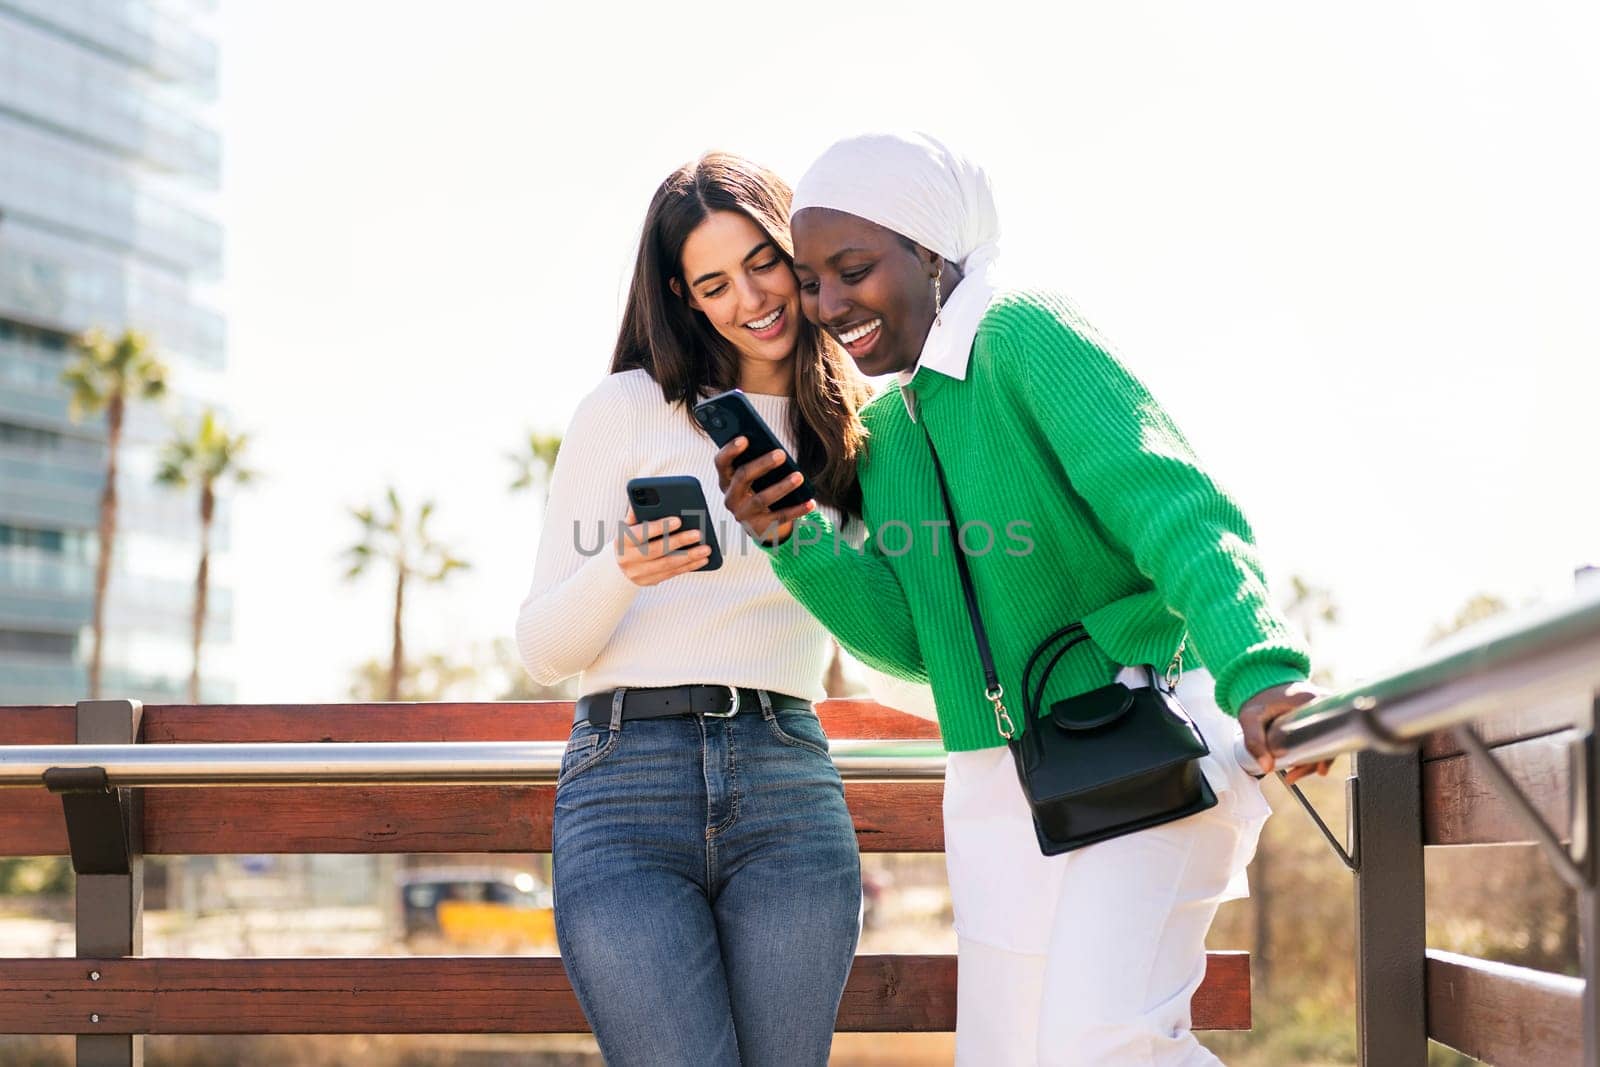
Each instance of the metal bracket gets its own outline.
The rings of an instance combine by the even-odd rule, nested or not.
[[[1572,745],[1573,839],[1579,846],[1569,849],[1481,738],[1469,724],[1452,729],[1452,736],[1472,758],[1531,833],[1564,882],[1579,892],[1595,889],[1597,884],[1595,857],[1589,854],[1583,845],[1588,836],[1588,809],[1582,799],[1587,797],[1594,783],[1596,736],[1593,730],[1587,731]]]
[[[1349,827],[1350,845],[1348,849],[1331,830],[1299,787],[1286,782],[1286,771],[1279,770],[1277,776],[1311,819],[1346,869],[1358,874],[1360,863],[1360,840],[1356,810],[1359,803],[1359,776],[1353,776],[1348,783]],[[1377,703],[1372,697],[1364,696],[1352,702],[1352,717],[1366,741],[1366,750],[1391,755],[1402,755],[1414,752],[1418,747],[1417,742],[1399,737],[1377,717]]]
[[[46,788],[61,797],[68,835],[73,868],[77,875],[127,875],[131,873],[132,851],[130,847],[131,814],[121,791],[110,786],[105,770],[99,767],[77,768],[54,767],[46,770],[43,777]]]
[[[1404,739],[1393,732],[1377,717],[1377,701],[1369,696],[1361,696],[1352,702],[1352,716],[1367,741],[1367,749],[1381,753],[1399,755],[1415,751],[1418,746],[1417,742]]]
[[[1349,812],[1348,847],[1336,836],[1298,786],[1288,783],[1285,771],[1279,770],[1277,776],[1315,825],[1345,868],[1352,873],[1360,873],[1360,837],[1356,815],[1359,801],[1359,774],[1348,779],[1347,791]],[[1365,742],[1364,750],[1391,755],[1402,755],[1414,752],[1418,746],[1417,742],[1400,737],[1377,716],[1378,704],[1371,696],[1363,696],[1354,700],[1351,706],[1351,718],[1359,730]]]
[[[1297,785],[1288,783],[1286,779],[1286,771],[1276,772],[1279,779],[1312,820],[1346,869],[1353,873],[1359,871],[1359,837],[1355,832],[1354,810],[1359,798],[1359,780],[1354,778],[1350,779],[1348,796],[1351,813],[1351,827],[1352,845],[1348,850],[1327,825],[1313,805]]]

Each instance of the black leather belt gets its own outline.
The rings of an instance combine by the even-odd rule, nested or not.
[[[741,712],[761,710],[760,689],[711,685],[685,685],[659,688],[625,688],[622,692],[622,717],[623,721],[685,715],[698,715],[716,718],[729,718]],[[610,724],[616,689],[584,695],[576,703],[574,724],[587,721],[597,728],[606,728]],[[767,691],[774,710],[811,710],[812,704],[809,700],[773,691]]]

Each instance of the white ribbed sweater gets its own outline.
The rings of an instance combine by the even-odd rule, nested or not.
[[[521,606],[515,631],[522,662],[535,681],[548,685],[581,673],[580,693],[620,687],[710,683],[765,688],[819,701],[830,645],[825,629],[780,585],[767,559],[725,509],[714,466],[715,444],[692,425],[681,407],[667,404],[654,380],[642,369],[610,375],[581,402],[563,440],[553,474],[531,589]],[[620,570],[612,545],[628,506],[625,487],[630,477],[689,474],[700,479],[725,562],[718,571],[683,574],[646,589],[632,584]],[[793,452],[788,397],[749,394],[749,399],[784,445]]]

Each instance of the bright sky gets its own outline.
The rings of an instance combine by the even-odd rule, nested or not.
[[[344,585],[337,553],[357,534],[346,510],[395,484],[407,500],[438,499],[437,531],[475,565],[464,577],[411,598],[409,645],[416,652],[459,650],[507,635],[530,576],[539,518],[533,497],[508,495],[505,459],[530,427],[558,431],[606,368],[640,220],[651,192],[671,168],[712,146],[742,152],[793,180],[831,139],[874,126],[920,127],[961,145],[990,169],[1004,220],[1007,280],[1065,289],[1156,391],[1253,518],[1275,582],[1297,573],[1333,590],[1345,616],[1323,651],[1347,681],[1404,658],[1476,591],[1517,601],[1567,594],[1576,564],[1600,561],[1595,414],[1600,398],[1600,241],[1597,8],[1575,4],[1000,3],[564,4],[374,0],[231,0],[222,11],[224,183],[232,400],[267,478],[237,501],[233,559],[239,700],[341,699],[354,663],[387,653],[388,589],[379,577]]]

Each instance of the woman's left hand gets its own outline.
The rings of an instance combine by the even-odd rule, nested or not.
[[[1247,750],[1254,756],[1265,773],[1272,773],[1277,763],[1267,744],[1268,728],[1273,721],[1324,695],[1325,691],[1308,682],[1296,682],[1272,687],[1253,696],[1242,705],[1238,716]],[[1315,763],[1299,765],[1288,769],[1284,779],[1288,785],[1312,773],[1327,776],[1333,761],[1329,759]]]

